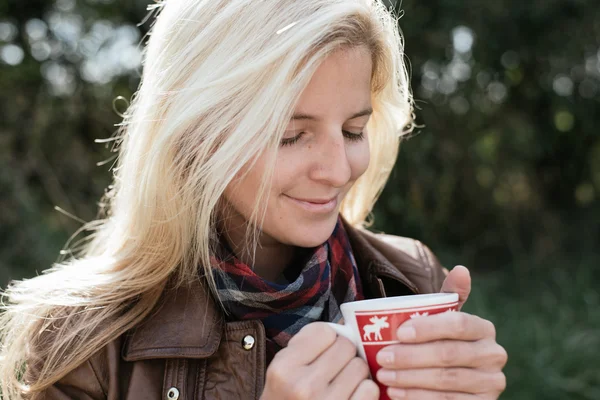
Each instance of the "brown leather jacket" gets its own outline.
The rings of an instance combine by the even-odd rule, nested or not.
[[[196,286],[165,293],[160,307],[139,327],[114,340],[88,360],[34,399],[74,399],[143,400],[258,399],[262,393],[265,377],[265,336],[263,324],[258,320],[227,322],[209,292],[200,283]],[[416,240],[388,235],[376,234],[346,226],[367,298],[437,292],[441,287],[446,272],[428,248]]]

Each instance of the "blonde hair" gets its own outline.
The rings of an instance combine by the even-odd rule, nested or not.
[[[401,135],[411,123],[412,102],[397,21],[380,0],[314,0],[292,1],[268,0],[167,0],[150,7],[158,12],[145,49],[142,81],[116,137],[119,151],[114,181],[101,203],[99,218],[80,229],[90,233],[75,245],[70,260],[59,262],[36,278],[11,283],[4,294],[6,302],[0,320],[0,375],[2,394],[8,399],[21,399],[24,393],[34,394],[54,383],[124,332],[139,324],[152,310],[169,282],[184,285],[203,274],[214,293],[210,259],[214,249],[219,200],[231,180],[265,150],[276,150],[300,96],[317,67],[329,54],[340,49],[365,45],[373,56],[372,102],[374,111],[368,126],[372,162],[363,176],[357,181],[342,203],[341,212],[351,224],[363,225],[386,182],[396,159]],[[266,175],[251,221],[259,227],[263,210],[258,206],[270,183]],[[26,386],[22,373],[27,369],[37,370]]]

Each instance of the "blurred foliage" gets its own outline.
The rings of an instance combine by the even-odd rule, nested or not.
[[[0,224],[0,287],[9,279],[40,272],[56,259],[67,238],[80,226],[79,222],[54,210],[55,205],[82,220],[89,221],[95,217],[97,202],[110,180],[111,152],[107,145],[93,142],[112,136],[120,119],[113,109],[113,100],[119,95],[129,99],[139,83],[140,41],[149,24],[136,26],[146,15],[146,1],[77,1],[14,0],[0,2]],[[118,101],[114,106],[122,112],[127,103]]]
[[[513,267],[476,277],[472,292],[464,310],[495,322],[498,342],[507,349],[509,359],[505,371],[507,379],[507,390],[500,398],[505,400],[600,400],[600,329],[600,296],[598,292],[597,257],[587,257],[576,259],[558,259],[539,268],[532,269],[530,264],[517,262]]]
[[[435,0],[402,2],[404,15],[400,22],[406,39],[406,52],[411,62],[414,92],[418,107],[418,121],[424,125],[419,134],[404,143],[396,170],[376,210],[376,226],[388,231],[421,238],[433,247],[457,253],[462,261],[477,268],[502,267],[516,258],[527,256],[535,263],[543,263],[565,253],[597,252],[600,241],[600,105],[600,8],[597,1],[544,0],[528,1]]]
[[[420,239],[432,247],[446,264],[464,263],[478,272],[469,309],[496,322],[500,342],[506,344],[511,360],[508,367],[509,387],[505,398],[598,399],[600,322],[597,317],[600,252],[600,111],[600,8],[597,0],[404,0],[400,24],[404,33],[420,127],[403,143],[398,163],[374,213],[376,229]],[[95,217],[97,201],[109,183],[113,154],[102,140],[111,136],[127,101],[112,102],[119,96],[130,99],[139,82],[142,38],[151,23],[145,21],[147,0],[0,0],[0,288],[10,280],[40,273],[54,261],[68,237],[81,225],[76,219],[88,221]]]

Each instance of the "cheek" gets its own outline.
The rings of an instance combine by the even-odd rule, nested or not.
[[[368,167],[370,162],[370,149],[369,145],[368,140],[365,139],[360,143],[352,147],[348,152],[348,157],[352,175],[352,180],[354,181],[364,174]]]
[[[265,166],[264,160],[260,158],[251,168],[245,167],[240,170],[232,182],[225,188],[224,196],[228,203],[233,206],[235,211],[246,219],[249,218],[255,206],[255,200],[258,196],[258,192],[262,182]]]
[[[277,159],[273,173],[272,182],[273,184],[272,191],[277,194],[284,193],[295,186],[301,181],[301,177],[308,170],[307,163],[307,158],[299,152],[286,152],[283,155],[281,151],[277,157]]]

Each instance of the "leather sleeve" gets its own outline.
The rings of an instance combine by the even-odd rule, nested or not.
[[[69,373],[53,385],[32,397],[32,400],[106,400],[107,397],[102,388],[92,363],[89,360]]]
[[[429,247],[418,241],[418,245],[421,249],[424,260],[431,269],[432,273],[432,278],[433,292],[439,292],[445,279],[449,272],[446,268],[442,266],[438,259]]]
[[[118,399],[113,395],[109,395],[109,391],[115,393],[115,389],[111,390],[109,383],[109,372],[111,360],[115,360],[119,358],[120,339],[109,343],[80,365],[68,373],[53,384],[41,391],[32,393],[25,397],[27,400],[65,400],[69,399],[86,400],[97,400]],[[24,380],[26,382],[35,382],[39,369],[40,361],[34,362],[30,362],[36,358],[32,356],[27,368]],[[118,374],[117,370],[114,375]]]

